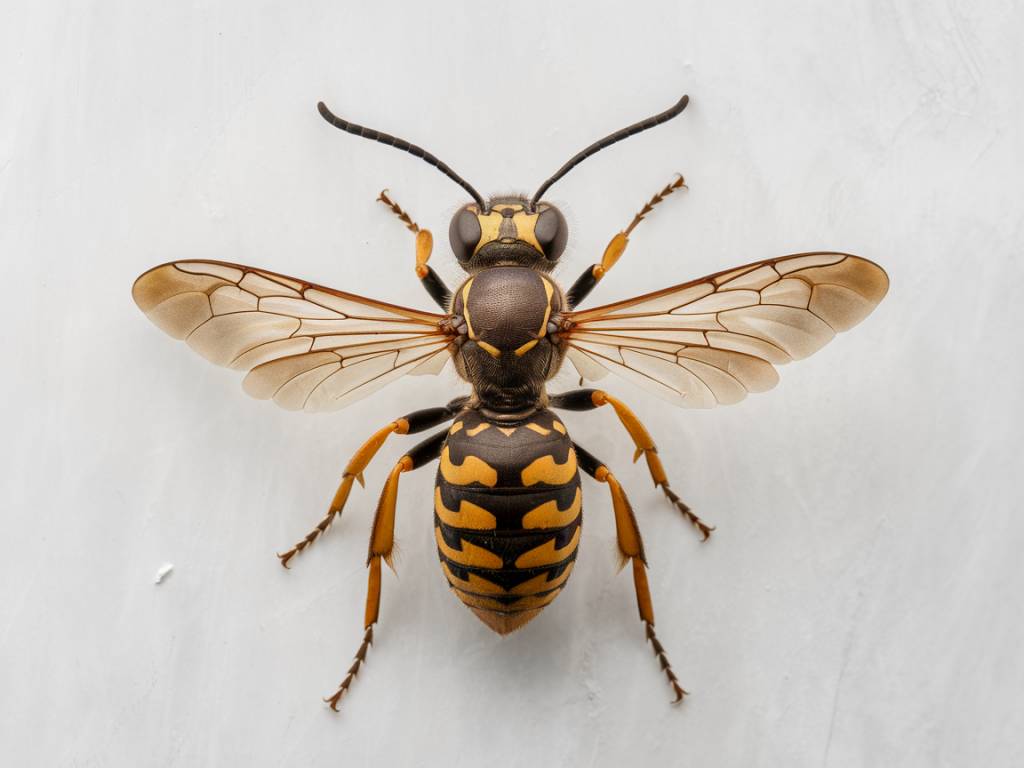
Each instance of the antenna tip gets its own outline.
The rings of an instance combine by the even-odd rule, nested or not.
[[[349,130],[347,122],[333,114],[323,101],[319,101],[317,105],[318,111],[323,119],[330,124],[340,129],[348,131]]]

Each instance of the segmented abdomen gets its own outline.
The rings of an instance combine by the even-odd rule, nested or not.
[[[552,412],[543,409],[515,427],[488,421],[472,409],[456,416],[441,455],[435,491],[435,535],[442,567],[455,594],[489,627],[503,635],[524,625],[558,596],[571,572],[579,543],[582,514],[581,490],[575,453],[564,426]]]

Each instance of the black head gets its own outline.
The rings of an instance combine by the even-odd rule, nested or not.
[[[454,215],[449,231],[451,245],[460,265],[472,272],[485,267],[505,264],[527,266],[547,272],[556,264],[564,249],[568,233],[565,219],[557,208],[540,200],[544,193],[579,163],[601,150],[626,138],[668,121],[682,112],[689,101],[685,94],[674,106],[665,111],[615,132],[583,149],[571,158],[529,198],[514,196],[493,198],[488,204],[469,183],[431,153],[400,138],[359,125],[336,116],[320,101],[318,108],[325,120],[343,131],[391,146],[419,157],[439,170],[466,190],[475,202],[463,207]]]
[[[564,215],[555,207],[543,201],[534,206],[524,197],[494,197],[485,209],[474,203],[464,206],[453,216],[449,229],[449,237],[452,249],[460,265],[470,273],[490,266],[507,265],[527,266],[546,272],[552,269],[564,251],[568,235],[568,230]]]

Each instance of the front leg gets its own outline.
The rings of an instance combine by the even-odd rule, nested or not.
[[[388,190],[384,189],[376,200],[387,206],[404,224],[407,228],[416,235],[416,254],[415,271],[422,284],[432,298],[447,312],[451,298],[451,292],[434,270],[427,263],[432,254],[433,240],[432,234],[429,230],[421,229],[401,207],[388,196]]]
[[[628,244],[629,236],[635,227],[666,197],[686,185],[683,176],[678,174],[678,178],[652,197],[635,216],[628,227],[614,236],[605,249],[601,263],[592,265],[579,277],[566,294],[568,306],[571,309],[578,305],[593,289],[623,254]]]

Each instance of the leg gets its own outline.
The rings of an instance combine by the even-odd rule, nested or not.
[[[377,200],[387,206],[405,225],[412,232],[416,235],[416,273],[424,287],[430,295],[444,310],[448,310],[451,297],[451,292],[436,273],[427,263],[432,253],[433,239],[430,230],[421,229],[401,207],[389,197],[385,188],[380,194]]]
[[[628,227],[614,236],[604,251],[601,263],[592,265],[578,278],[567,293],[567,301],[570,309],[579,304],[592,290],[623,254],[628,244],[628,238],[635,227],[666,197],[686,184],[680,174],[675,181],[667,185],[659,192],[636,214]]]
[[[402,435],[416,433],[438,425],[453,418],[463,406],[467,398],[457,398],[444,407],[425,409],[413,412],[392,422],[372,435],[353,456],[344,470],[342,481],[325,516],[307,535],[288,551],[277,555],[286,569],[290,560],[297,554],[302,552],[324,533],[337,515],[341,513],[349,495],[354,479],[363,485],[363,471],[383,444],[389,435],[393,433]]]
[[[705,542],[715,528],[706,524],[671,490],[655,444],[644,426],[624,403],[601,390],[587,389],[580,389],[557,395],[550,396],[550,407],[581,411],[589,410],[606,405],[611,405],[622,424],[633,440],[636,448],[634,462],[643,454],[655,486],[660,487],[667,497],[702,535]]]
[[[653,605],[646,575],[646,562],[641,535],[628,499],[615,477],[598,459],[574,443],[574,447],[580,468],[600,482],[608,484],[611,494],[616,524],[617,540],[623,565],[631,561],[640,619],[645,623],[646,638],[650,641],[655,654],[676,696],[674,703],[679,703],[687,692],[681,687],[664,650],[655,634]]]
[[[399,478],[402,473],[416,469],[438,458],[447,436],[447,430],[443,430],[417,445],[400,459],[392,470],[381,493],[371,533],[367,563],[369,574],[367,598],[364,619],[364,636],[346,676],[334,694],[325,700],[336,712],[338,703],[347,691],[364,661],[368,650],[373,641],[373,627],[379,617],[381,589],[381,560],[392,566],[395,514]]]

